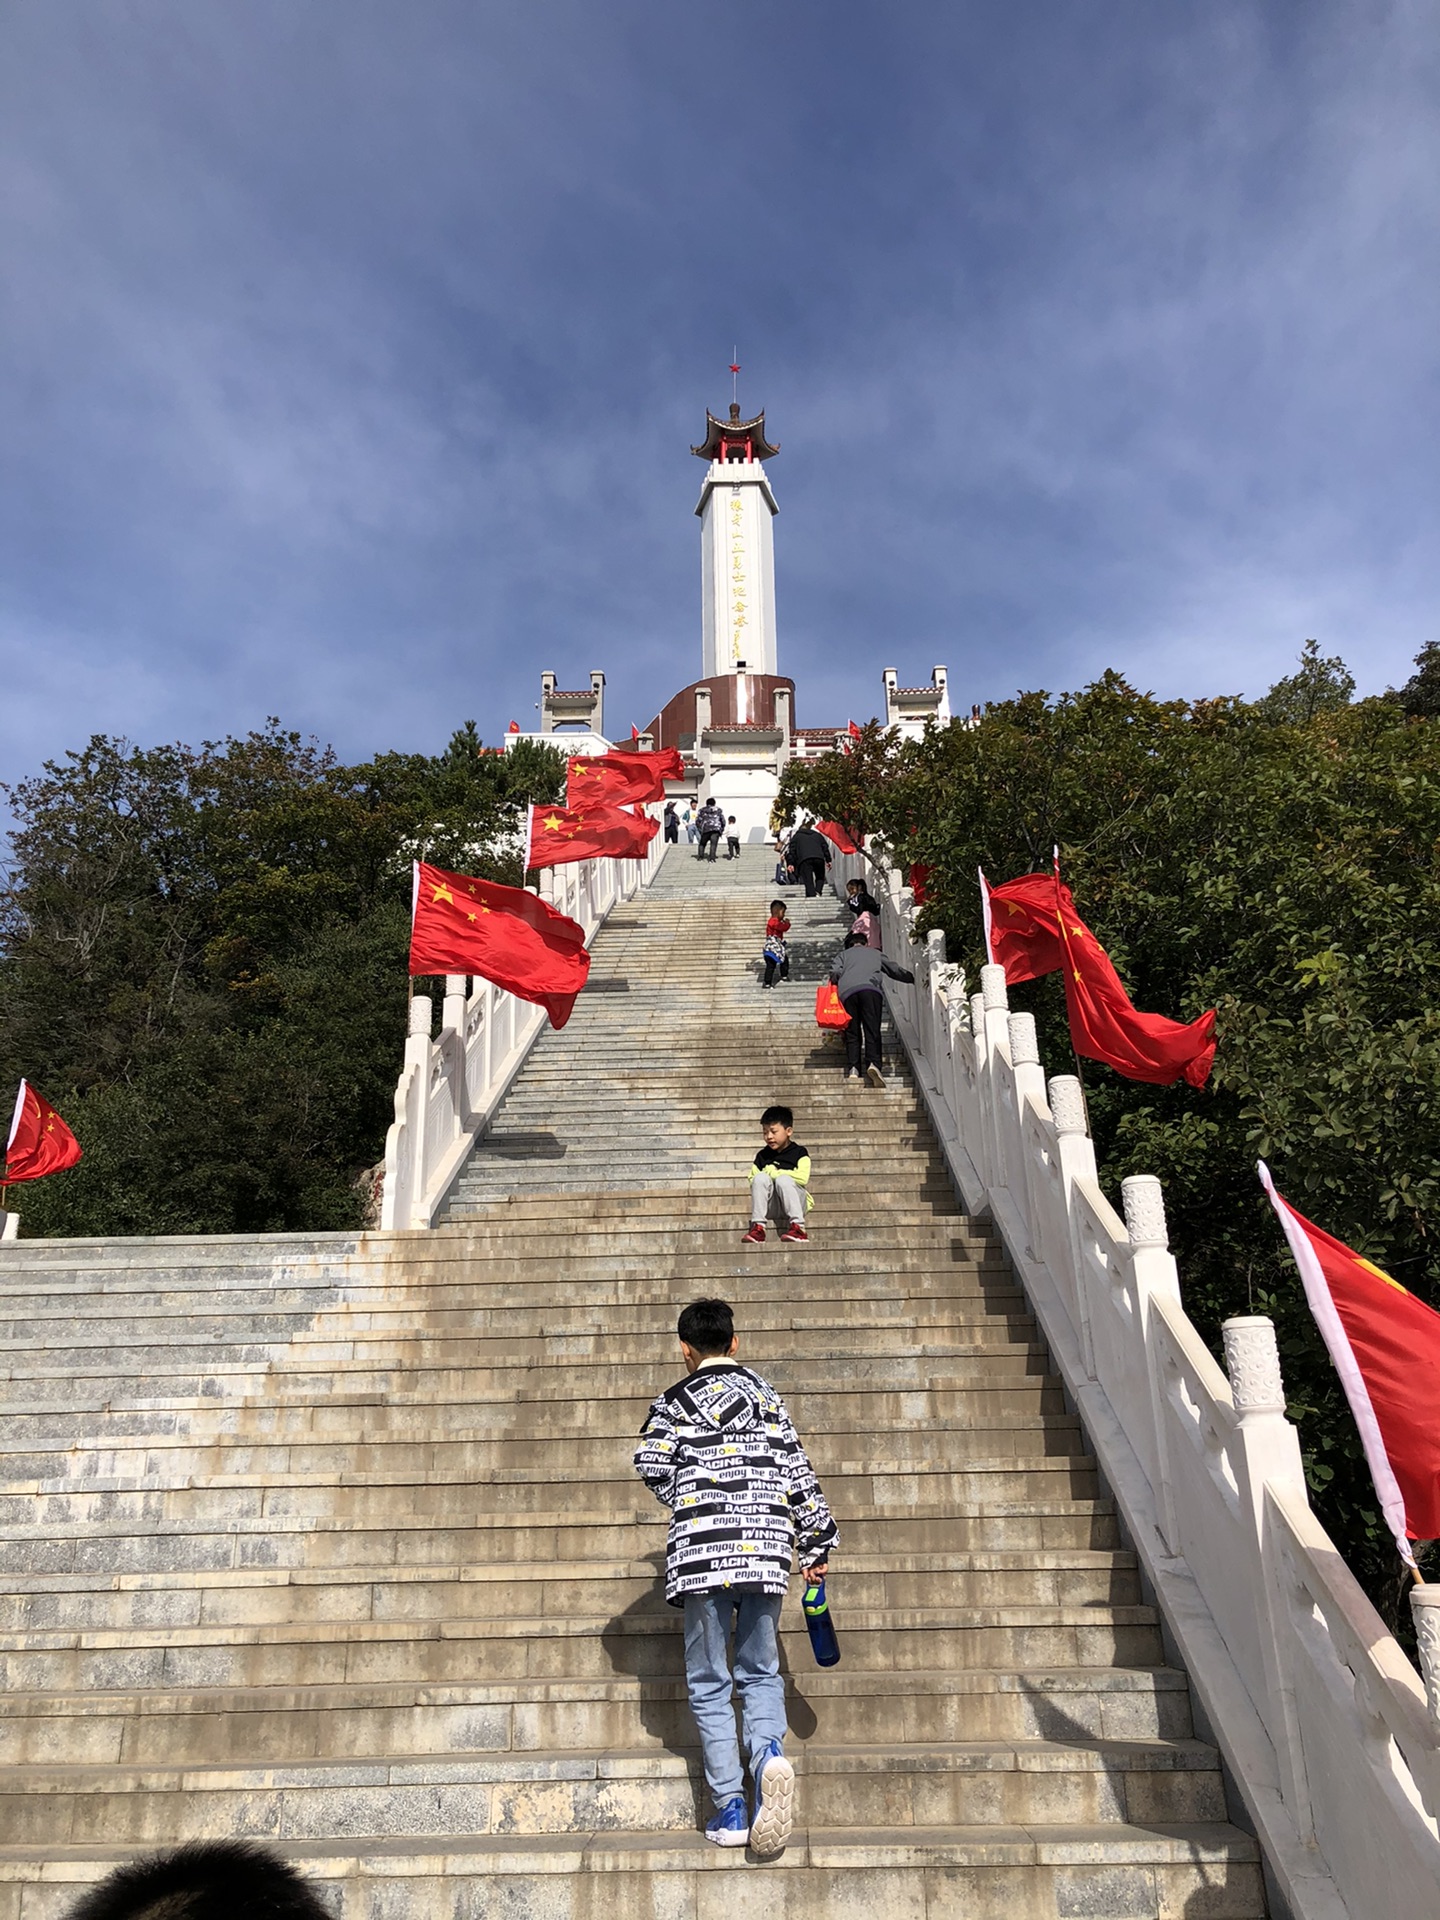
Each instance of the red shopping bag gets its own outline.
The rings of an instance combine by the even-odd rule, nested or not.
[[[822,1029],[842,1030],[850,1024],[851,1017],[845,1009],[833,982],[825,981],[817,988],[815,1014],[817,1023]]]

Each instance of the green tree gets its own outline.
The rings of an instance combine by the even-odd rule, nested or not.
[[[1305,640],[1297,673],[1277,682],[1256,705],[1264,718],[1283,725],[1305,724],[1323,712],[1350,704],[1356,689],[1355,679],[1339,656],[1321,657],[1316,639]]]
[[[1430,642],[1423,646],[1414,659],[1416,671],[1401,689],[1390,694],[1410,717],[1432,719],[1440,717],[1440,643]]]
[[[380,1156],[403,1045],[410,861],[417,853],[513,884],[520,880],[518,830],[526,804],[556,798],[564,782],[564,755],[532,742],[507,755],[482,750],[469,722],[438,757],[389,754],[355,767],[274,723],[239,740],[145,749],[99,736],[8,793],[17,822],[0,910],[0,1085],[28,1074],[72,1121],[86,1151],[80,1167],[25,1190],[26,1232],[88,1234],[309,1229],[357,1223],[356,1175]]]

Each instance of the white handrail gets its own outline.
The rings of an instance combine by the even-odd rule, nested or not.
[[[885,981],[893,1016],[963,1203],[998,1229],[1144,1565],[1209,1727],[1237,1784],[1278,1891],[1297,1920],[1371,1920],[1379,1913],[1432,1914],[1440,1903],[1440,1605],[1421,1614],[1423,1684],[1308,1507],[1297,1431],[1287,1419],[1273,1324],[1259,1315],[1225,1323],[1227,1377],[1184,1312],[1159,1181],[1143,1175],[1124,1180],[1119,1215],[1099,1188],[1077,1080],[1043,1075],[1030,1016],[1009,1013],[1003,968],[982,968],[982,991],[967,1002],[960,970],[947,966],[943,933],[916,942],[911,896],[862,855],[836,856],[831,873],[837,892],[856,876],[880,896],[883,946],[915,970],[915,985]]]
[[[394,1101],[395,1118],[387,1132],[380,1222],[382,1230],[430,1227],[455,1177],[548,1022],[544,1010],[478,978],[448,976],[439,1033],[432,1037],[433,1005],[430,996],[418,995],[411,1002],[410,1029]],[[656,835],[642,860],[597,859],[541,870],[540,896],[583,927],[588,945],[615,905],[650,885],[666,852],[662,834]]]

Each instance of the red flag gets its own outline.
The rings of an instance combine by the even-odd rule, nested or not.
[[[518,721],[512,720],[508,725],[507,732],[511,734],[518,734],[521,730]]]
[[[830,840],[840,852],[848,854],[858,853],[859,849],[843,828],[834,822],[819,820],[815,822],[815,830]]]
[[[848,732],[852,739],[857,739],[861,737],[862,729],[852,720],[847,721],[847,726]]]
[[[1128,1078],[1165,1086],[1182,1078],[1197,1088],[1205,1084],[1215,1052],[1213,1009],[1187,1024],[1135,1009],[1106,952],[1076,911],[1070,891],[1059,878],[1058,866],[1051,874],[1033,873],[993,889],[985,886],[987,949],[993,963],[1004,965],[1009,985],[1062,970],[1072,1039],[1076,1053],[1106,1063]]]
[[[914,862],[908,868],[907,883],[911,888],[914,905],[918,907],[926,903],[928,896],[928,880],[931,869],[929,864]]]
[[[1013,986],[1061,969],[1064,951],[1059,932],[1054,875],[1042,872],[1026,874],[999,887],[990,887],[982,870],[980,876],[988,961],[1005,967],[1007,985]],[[1067,889],[1061,888],[1069,910],[1074,911]]]
[[[591,968],[582,928],[533,893],[416,863],[409,972],[416,974],[464,974],[480,976],[520,998],[545,1007],[554,1027],[564,1027]]]
[[[56,1111],[23,1078],[20,1084],[7,1143],[2,1184],[16,1183],[37,1178],[72,1167],[82,1158],[82,1151],[73,1133]]]
[[[632,742],[638,742],[640,735],[638,727],[632,722],[631,733]]]
[[[642,859],[659,829],[658,820],[604,803],[577,808],[530,807],[526,867],[539,869],[599,857]]]
[[[1440,1538],[1440,1315],[1369,1261],[1309,1222],[1276,1192],[1267,1168],[1260,1162],[1259,1176],[1280,1220],[1302,1280],[1308,1302],[1339,1375],[1357,1425],[1383,1513],[1404,1562],[1415,1567],[1408,1540]]]
[[[572,757],[567,764],[567,807],[588,807],[599,801],[625,805],[665,799],[665,780],[684,778],[684,762],[676,749],[642,754],[627,751],[592,757]]]

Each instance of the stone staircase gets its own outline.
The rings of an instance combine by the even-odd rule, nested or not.
[[[811,987],[840,936],[834,900],[794,901],[796,982],[766,994],[757,987],[769,861],[699,867],[682,850],[597,939],[592,984],[563,1033],[545,1035],[430,1234],[27,1244],[0,1250],[6,1372],[0,1535],[0,1920],[52,1920],[85,1882],[133,1851],[197,1836],[262,1835],[330,1884],[346,1920],[556,1920],[869,1915],[875,1920],[1242,1919],[1265,1912],[1255,1844],[1229,1823],[1215,1751],[1193,1737],[1185,1675],[1173,1668],[1079,1431],[996,1243],[959,1214],[921,1110],[899,1074],[885,1093],[841,1083],[838,1047],[813,1027]],[[843,1528],[831,1588],[844,1659],[817,1670],[792,1597],[784,1645],[801,1816],[788,1852],[766,1865],[708,1846],[676,1615],[657,1594],[665,1518],[633,1476],[629,1457],[649,1398],[680,1371],[672,1326],[681,1303],[717,1290],[736,1304],[743,1354],[784,1390]],[[763,1104],[788,1099],[817,1165],[811,1244],[741,1249],[747,1166]]]

